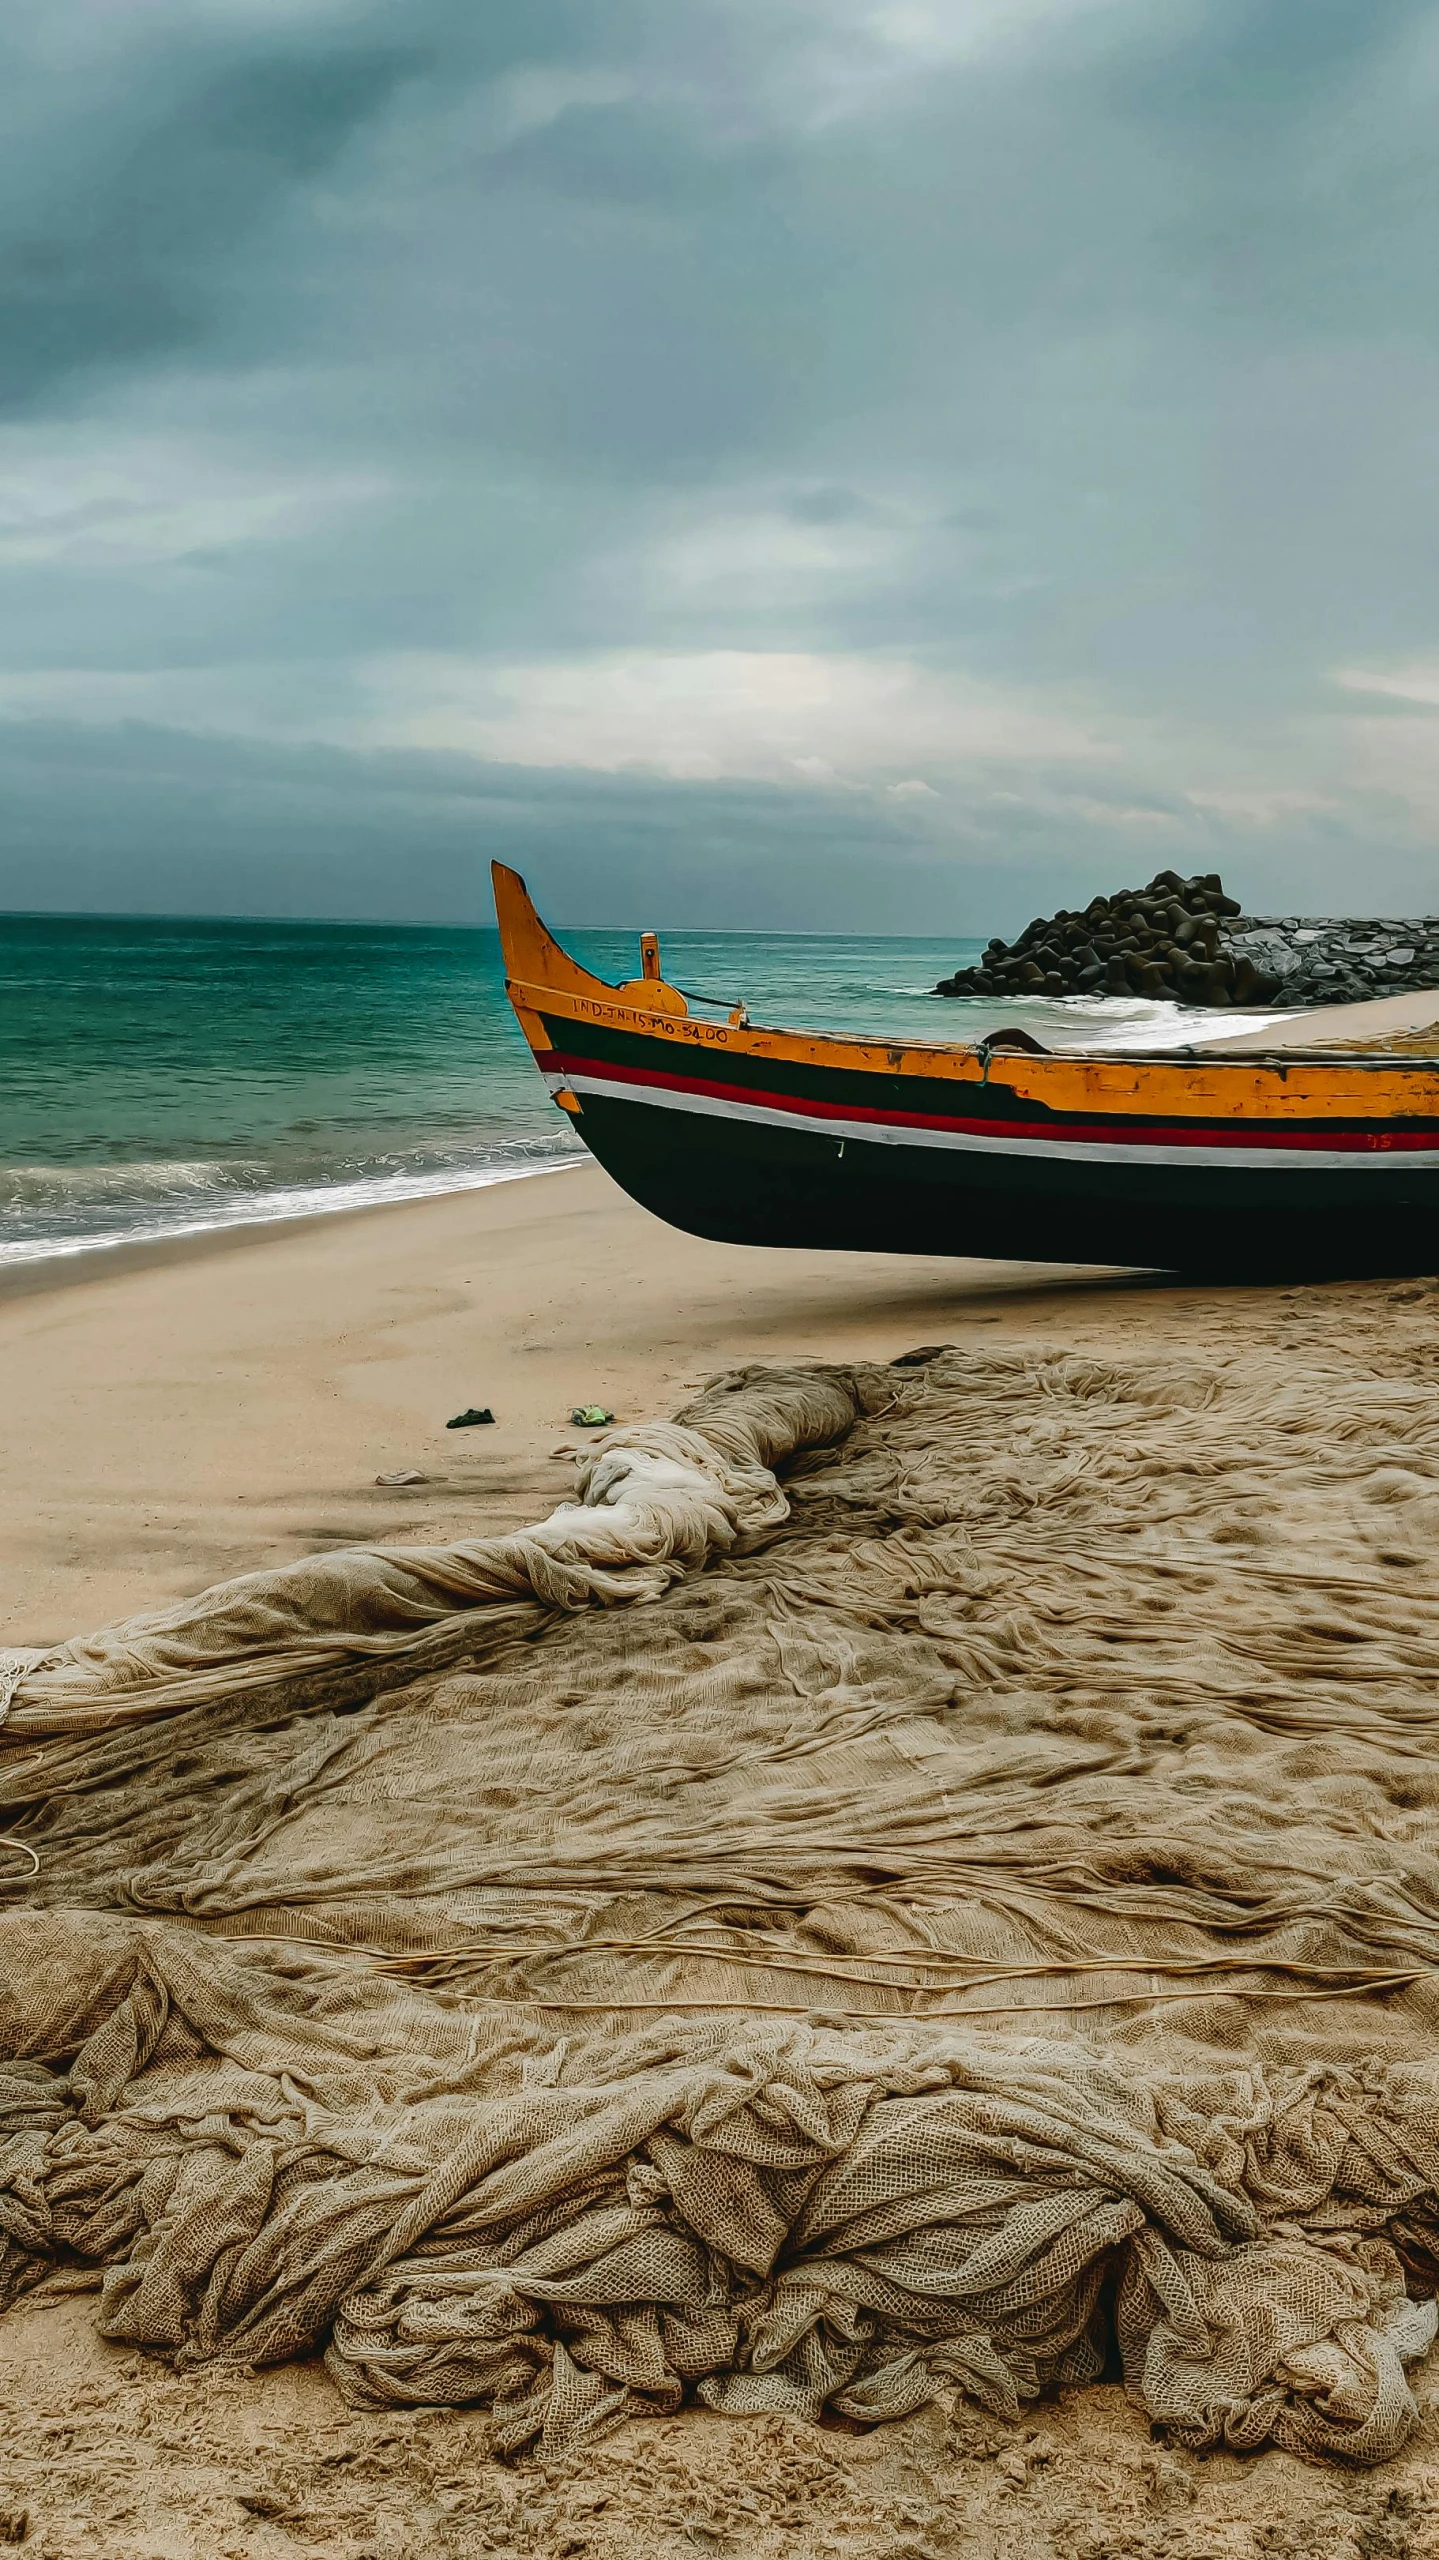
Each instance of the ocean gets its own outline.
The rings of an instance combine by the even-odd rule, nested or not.
[[[541,1086],[505,998],[494,930],[335,923],[0,916],[0,1265],[26,1264],[132,1243],[418,1198],[556,1169],[584,1152]],[[961,939],[676,933],[661,938],[666,975],[688,990],[748,1004],[753,1019],[797,1027],[953,1040],[1019,1017],[1041,1038],[1182,1039],[1194,1019],[1172,1004],[945,1000],[930,993],[936,980],[979,957],[981,943]],[[638,974],[634,933],[576,930],[563,936],[575,955],[607,979]]]

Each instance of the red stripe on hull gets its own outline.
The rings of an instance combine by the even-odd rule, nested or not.
[[[1144,1146],[1316,1150],[1356,1153],[1423,1152],[1439,1154],[1439,1132],[1393,1130],[1289,1129],[1275,1120],[1258,1127],[1235,1122],[1183,1124],[1115,1118],[1093,1122],[1057,1117],[1034,1123],[1007,1118],[922,1114],[857,1103],[833,1103],[671,1072],[596,1061],[553,1051],[535,1053],[540,1071],[568,1076],[590,1075],[605,1082],[659,1090],[788,1113],[795,1116],[994,1139],[1067,1140],[1083,1143],[1126,1143]]]

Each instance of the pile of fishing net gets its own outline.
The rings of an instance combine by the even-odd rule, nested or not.
[[[681,2404],[876,2421],[958,2389],[998,2413],[1111,2369],[1178,2441],[1382,2460],[1416,2415],[1405,2368],[1433,2339],[1439,2266],[1439,1862],[1435,1862],[1439,1410],[1425,1381],[1288,1351],[1106,1362],[1038,1344],[869,1369],[754,1370],[720,1381],[673,1423],[611,1435],[581,1462],[581,1499],[529,1533],[454,1548],[359,1551],[248,1579],[49,1655],[0,1657],[10,1704],[0,1741],[0,2304],[39,2284],[96,2283],[104,2334],[181,2359],[263,2363],[318,2351],[359,2404],[481,2403],[501,2450],[562,2449],[625,2413]]]

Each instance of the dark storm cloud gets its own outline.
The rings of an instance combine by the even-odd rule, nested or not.
[[[332,883],[344,881],[346,913],[365,919],[491,921],[488,864],[498,858],[521,869],[555,924],[646,923],[723,930],[758,916],[775,930],[840,930],[847,915],[875,915],[874,881],[885,883],[876,929],[902,932],[1007,930],[1063,899],[1076,861],[1089,884],[1117,888],[1137,875],[1131,848],[1102,810],[1056,819],[980,774],[960,809],[892,802],[833,787],[804,791],[745,780],[679,784],[654,775],[513,767],[444,755],[357,753],[166,731],[135,723],[108,729],[40,720],[0,725],[0,910],[305,915],[332,913]],[[1165,827],[1170,860],[1197,870],[1232,861],[1240,848],[1229,825],[1156,795],[1148,813]],[[1352,873],[1354,839],[1322,821],[1299,828],[1285,851],[1302,859],[1324,902]],[[1402,906],[1422,904],[1426,865],[1412,855],[1394,868]],[[1261,895],[1281,904],[1286,864],[1261,855],[1255,876]],[[1076,781],[1059,767],[1038,777],[1061,803]],[[1379,805],[1364,813],[1375,831],[1393,825],[1398,814]]]
[[[223,852],[224,897],[378,912],[380,843],[433,848],[426,898],[467,906],[446,829],[549,846],[573,916],[673,872],[672,914],[759,921],[814,898],[827,844],[845,922],[891,913],[894,869],[946,922],[1007,917],[1046,879],[1057,894],[1194,855],[1284,899],[1326,895],[1356,862],[1409,901],[1439,839],[1439,759],[1424,669],[1439,665],[1439,405],[1431,279],[1439,184],[1431,140],[1439,51],[1432,11],[1403,0],[914,0],[904,11],[863,0],[486,0],[61,0],[0,36],[0,791],[17,814],[5,898],[61,903],[175,903],[194,821],[189,903],[207,905],[203,785],[152,742],[186,724],[238,810]],[[99,742],[129,713],[146,723],[105,843]]]
[[[892,904],[892,929],[926,931],[935,906],[919,884],[945,854],[906,813],[879,810],[843,792],[788,792],[758,781],[679,786],[654,777],[480,766],[467,759],[294,749],[130,726],[107,732],[39,720],[0,728],[0,908],[310,916],[327,912],[325,884],[343,878],[347,913],[368,919],[492,921],[488,866],[496,858],[522,868],[557,923],[654,922],[724,929],[734,922],[734,898],[781,929],[813,929],[817,900],[859,893],[878,862],[915,867],[914,896]],[[1003,842],[987,848],[990,893],[1020,903],[1044,873],[1029,857],[1008,880]]]
[[[98,84],[99,95],[57,102],[45,148],[18,146],[30,185],[19,188],[14,160],[0,256],[0,405],[24,409],[75,375],[171,356],[205,338],[237,281],[237,256],[294,188],[317,179],[417,67],[417,56],[397,46],[328,42],[217,62],[211,49],[184,45],[167,61],[156,46],[142,48],[130,83]],[[11,57],[13,117],[23,94],[22,66]]]

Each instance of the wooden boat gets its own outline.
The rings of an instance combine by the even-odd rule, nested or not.
[[[595,977],[565,953],[537,916],[521,877],[497,863],[492,869],[509,996],[548,1088],[592,1153],[632,1197],[669,1223],[705,1237],[746,1244],[1145,1266],[1227,1278],[1401,1274],[1439,1270],[1439,1027],[1430,1052],[1253,1045],[1134,1054],[1048,1052],[1022,1031],[997,1032],[974,1042],[894,1043],[758,1027],[739,1006],[712,1021],[663,976],[656,937],[641,936],[641,975],[617,987]]]

